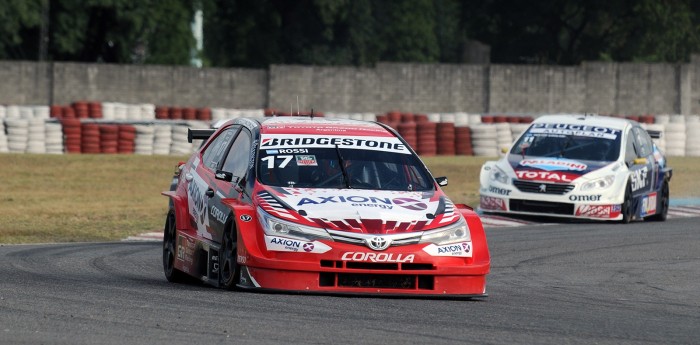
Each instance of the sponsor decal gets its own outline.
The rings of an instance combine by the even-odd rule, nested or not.
[[[243,255],[237,255],[237,262],[240,264],[246,264],[247,260],[247,257]]]
[[[500,198],[487,196],[481,196],[480,201],[480,207],[485,210],[501,210],[505,211],[506,209],[505,200]]]
[[[468,241],[464,242],[446,245],[439,245],[431,244],[423,248],[425,252],[432,256],[462,257],[472,257],[472,243]]]
[[[303,251],[309,253],[315,253],[320,254],[328,251],[332,248],[318,241],[310,242],[280,237],[264,235],[267,249],[271,251],[292,252],[298,252]]]
[[[215,206],[213,204],[210,208],[210,214],[211,216],[222,224],[226,222],[227,216],[225,213]]]
[[[297,165],[298,166],[318,166],[317,161],[315,155],[296,155],[295,157]]]
[[[295,148],[291,149],[284,149],[266,150],[267,155],[280,154],[291,154],[308,153],[308,149],[298,148]]]
[[[508,189],[495,187],[493,186],[489,186],[488,191],[488,192],[501,195],[508,196],[509,196],[512,191]]]
[[[187,187],[188,201],[188,210],[194,221],[197,227],[197,234],[206,238],[211,239],[211,234],[207,233],[207,228],[209,225],[209,213],[208,202],[209,198],[205,196],[204,191],[209,187],[206,183],[194,170],[190,170],[190,174],[194,177],[189,183]]]
[[[548,171],[558,171],[567,170],[580,171],[584,171],[589,167],[585,164],[574,160],[564,159],[551,159],[544,158],[540,159],[525,159],[520,161],[519,165],[526,167],[530,167]]]
[[[388,138],[368,137],[332,136],[310,135],[267,135],[262,138],[260,148],[266,150],[298,147],[311,148],[328,148],[337,147],[355,149],[362,149],[380,151],[392,151],[407,154],[411,153],[402,142],[394,137]]]
[[[579,205],[576,210],[576,216],[581,216],[599,218],[614,218],[620,215],[621,209],[620,205]]]
[[[244,222],[248,222],[252,220],[252,216],[245,214],[244,214],[240,216],[239,219]]]
[[[569,198],[570,201],[579,202],[585,201],[586,202],[596,201],[600,201],[602,196],[603,195],[570,195]]]
[[[379,253],[351,252],[347,252],[342,255],[341,260],[345,261],[366,262],[393,263],[412,263],[414,260],[415,254],[409,254]]]
[[[656,214],[657,197],[657,193],[655,192],[643,197],[642,201],[642,205],[641,216],[643,217]]]
[[[580,175],[564,173],[545,171],[516,170],[515,172],[517,177],[522,180],[532,180],[554,182],[566,183],[573,182]]]
[[[631,181],[631,185],[632,191],[636,191],[643,188],[647,186],[648,168],[645,166],[640,169],[632,171],[630,177]]]
[[[177,243],[177,259],[183,261],[190,263],[193,263],[193,259],[195,250],[195,242],[186,237],[179,235]]]
[[[311,205],[316,205],[332,203],[349,203],[353,206],[358,207],[375,207],[385,209],[392,209],[394,205],[411,210],[418,211],[426,210],[428,206],[422,201],[411,198],[394,198],[394,199],[387,197],[368,197],[355,195],[353,196],[346,196],[330,195],[332,196],[307,197],[301,198],[298,202],[296,206]]]
[[[620,130],[603,127],[585,125],[567,124],[541,123],[536,123],[530,128],[529,133],[537,134],[560,135],[568,135],[600,138],[614,140],[618,137],[621,132]]]

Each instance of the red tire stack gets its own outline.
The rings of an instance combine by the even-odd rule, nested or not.
[[[645,115],[640,116],[640,122],[648,124],[652,124],[655,123],[655,117],[652,115],[647,114]]]
[[[131,125],[119,125],[118,138],[118,153],[123,154],[131,154],[134,152],[135,146],[134,142],[136,137],[136,128]]]
[[[524,117],[520,117],[519,121],[521,121],[518,123],[530,123],[534,121],[534,118],[530,116],[522,116]]]
[[[161,120],[169,119],[169,108],[164,106],[157,106],[155,109],[155,118]]]
[[[99,125],[100,135],[100,153],[114,154],[118,153],[118,149],[119,127],[116,125],[112,125],[105,124]]]
[[[417,134],[418,140],[417,153],[421,156],[435,156],[437,153],[437,144],[436,140],[437,128],[437,124],[433,122],[425,122],[417,126]]]
[[[59,118],[57,119],[63,118],[63,107],[58,105],[51,105],[50,108],[50,117],[53,118]]]
[[[212,113],[210,108],[199,108],[196,113],[196,117],[198,120],[205,121],[211,121],[212,119]]]
[[[81,119],[85,118],[89,118],[89,110],[88,103],[84,101],[78,101],[72,103],[72,107],[75,112],[76,117]]]
[[[184,107],[186,108],[182,108],[182,118],[186,120],[193,120],[197,119],[197,112],[195,108],[191,107]]]
[[[83,123],[81,126],[81,152],[88,154],[96,154],[101,152],[100,139],[100,126],[95,123]]]
[[[450,122],[442,122],[437,124],[437,155],[455,155],[456,151],[455,140],[455,127],[454,123]]]
[[[75,111],[72,106],[66,106],[62,107],[62,118],[65,119],[75,119],[76,117]]]
[[[456,140],[455,149],[455,153],[458,155],[473,155],[473,150],[471,140],[471,131],[469,127],[455,127],[455,142]]]
[[[401,122],[402,115],[400,112],[396,111],[391,111],[386,114],[390,123],[396,123]]]
[[[414,116],[415,122],[419,125],[422,123],[428,122],[430,121],[428,115],[424,114],[417,114]]]
[[[64,137],[64,147],[67,153],[81,153],[81,123],[79,119],[71,118],[65,118],[65,117],[60,120],[62,126]]]
[[[172,107],[170,108],[169,109],[169,119],[178,120],[182,119],[183,117],[183,113],[181,108],[177,107]]]
[[[89,102],[88,105],[89,118],[99,119],[103,118],[102,108],[102,104],[99,102]]]
[[[493,117],[493,122],[496,123],[503,123],[508,122],[508,117],[504,115],[497,115]],[[483,123],[483,118],[482,121]]]
[[[482,123],[494,123],[494,116],[482,115],[481,120]]]
[[[634,115],[630,115],[626,116],[627,119],[632,120],[638,122],[640,121],[640,116]]]
[[[416,122],[408,122],[402,123],[398,122],[400,123],[396,123],[396,127],[395,127],[403,138],[412,148],[416,148],[418,144],[418,140],[416,128]]]

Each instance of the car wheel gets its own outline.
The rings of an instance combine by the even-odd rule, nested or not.
[[[165,275],[168,281],[178,283],[186,281],[186,274],[180,271],[174,267],[176,256],[176,242],[177,238],[176,233],[176,221],[174,212],[171,210],[167,215],[164,228],[163,245],[163,266]]]
[[[230,290],[236,289],[235,288],[240,276],[240,271],[237,262],[237,235],[234,221],[230,221],[226,225],[222,240],[220,252],[219,277],[221,287]]]
[[[645,220],[656,221],[665,221],[667,218],[669,207],[669,202],[670,194],[668,182],[664,181],[661,192],[660,209],[658,213],[649,217],[645,218]]]
[[[630,223],[633,217],[632,196],[631,185],[628,183],[626,188],[624,200],[621,208],[621,212],[623,216],[621,223],[626,224]]]

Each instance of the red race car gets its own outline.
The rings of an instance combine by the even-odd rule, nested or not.
[[[447,184],[447,178],[434,178],[408,144],[391,128],[380,123],[308,117],[269,117],[257,119],[245,118],[232,119],[216,129],[190,130],[190,139],[207,139],[206,143],[181,167],[175,190],[162,193],[172,200],[164,228],[163,262],[166,278],[172,282],[184,281],[191,276],[218,287],[320,293],[485,297],[486,276],[490,268],[490,257],[481,220],[470,207],[453,204],[439,187]]]

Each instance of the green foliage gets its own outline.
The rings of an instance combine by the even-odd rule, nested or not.
[[[499,63],[579,64],[589,60],[667,62],[686,62],[694,52],[700,52],[700,1],[684,0],[483,0],[479,1],[437,0],[140,0],[0,0],[0,59],[38,59],[42,25],[48,28],[48,59],[62,61],[94,61],[125,63],[189,64],[195,43],[190,27],[196,8],[204,12],[204,48],[200,55],[208,66],[266,67],[272,64],[348,65],[370,66],[380,61],[461,63],[471,41],[479,41],[491,47],[491,62]],[[48,16],[42,16],[42,4],[48,5]]]

